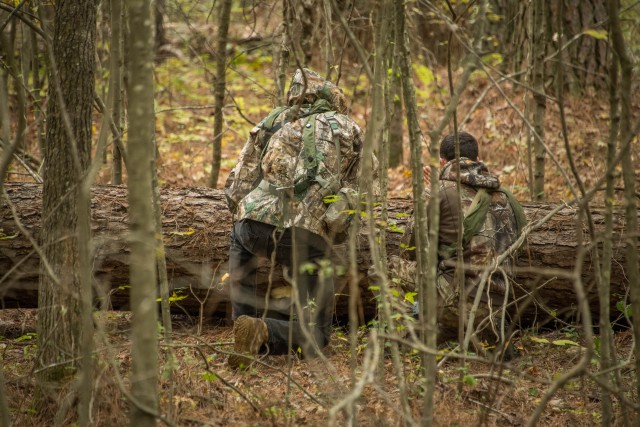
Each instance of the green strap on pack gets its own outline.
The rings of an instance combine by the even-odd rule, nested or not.
[[[271,111],[259,124],[259,126],[270,132],[274,125],[274,123],[278,116],[285,110],[289,109],[289,106],[280,106]]]
[[[502,192],[507,198],[515,216],[517,233],[518,238],[521,235],[522,231],[528,222],[523,208],[511,192],[505,188],[501,187],[498,191]]]
[[[328,120],[333,133],[339,128],[339,124],[335,117],[335,112],[330,110],[331,106],[327,100],[323,99],[318,99],[312,106],[310,110],[311,114],[308,116],[303,128],[302,136],[304,165],[306,171],[305,176],[294,184],[294,192],[297,196],[301,196],[316,180],[319,158],[317,151],[316,140],[316,120],[318,114],[324,113],[324,117]],[[337,147],[339,150],[339,143]]]
[[[324,99],[319,99],[310,106],[308,111],[298,118],[306,118],[302,134],[304,167],[306,171],[305,176],[294,183],[294,194],[299,197],[305,193],[312,183],[316,181],[316,176],[319,160],[316,143],[316,123],[317,115],[323,113],[327,119],[331,128],[333,133],[341,127],[339,123],[335,118],[335,112],[331,111],[332,107],[328,100]],[[280,128],[282,124],[290,122],[287,120],[283,121],[278,124],[274,124],[276,120],[282,112],[291,107],[283,106],[273,110],[260,122],[259,126],[267,132],[261,156],[261,160],[267,147],[270,137]],[[263,190],[277,195],[281,189],[270,184],[262,179],[262,173],[260,173],[256,182]],[[339,143],[336,143],[337,154],[339,162]]]

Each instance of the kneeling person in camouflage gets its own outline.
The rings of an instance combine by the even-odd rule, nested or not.
[[[526,222],[523,209],[510,192],[501,187],[498,177],[489,172],[485,164],[478,160],[478,144],[474,136],[461,131],[458,135],[460,146],[460,158],[456,160],[455,151],[456,138],[454,134],[444,137],[440,149],[440,162],[442,169],[439,178],[439,193],[428,203],[438,203],[440,212],[438,250],[438,272],[436,285],[438,293],[438,342],[457,338],[459,326],[459,301],[461,297],[456,277],[458,260],[462,257],[466,306],[465,320],[479,291],[480,304],[475,314],[475,327],[495,323],[508,291],[509,279],[516,255],[506,257],[491,273],[485,285],[479,288],[483,270],[495,264],[496,258],[507,250],[517,239]],[[402,290],[401,295],[407,292],[417,292],[415,280],[416,274],[415,251],[405,251],[400,257],[394,256],[390,263],[390,275]],[[414,247],[415,238],[411,221],[405,234],[403,247]],[[463,223],[462,253],[457,252],[460,215]],[[486,328],[485,336],[495,333],[499,339],[500,328]],[[457,182],[458,170],[460,178],[460,189]]]
[[[334,311],[334,289],[332,275],[322,273],[322,260],[330,257],[332,244],[345,235],[349,222],[348,206],[326,203],[327,199],[354,200],[363,141],[363,133],[359,126],[346,115],[346,101],[341,89],[311,70],[303,69],[295,73],[288,94],[288,105],[274,109],[251,131],[237,164],[228,177],[225,188],[228,204],[236,220],[231,233],[229,261],[232,313],[234,321],[235,353],[228,358],[229,366],[247,367],[257,353],[286,354],[291,350],[314,356],[329,342]],[[258,258],[265,258],[287,267],[292,276],[296,321],[257,316],[265,304],[264,298],[256,297]]]

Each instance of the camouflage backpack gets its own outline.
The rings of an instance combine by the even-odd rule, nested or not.
[[[470,243],[473,236],[477,234],[481,229],[486,220],[490,208],[491,200],[490,192],[501,192],[506,196],[514,214],[516,226],[516,238],[519,237],[527,222],[523,208],[510,191],[502,187],[498,189],[488,191],[484,188],[480,188],[477,192],[471,204],[464,213],[462,245],[465,247]],[[447,246],[439,248],[439,256],[443,259],[451,258],[456,252],[456,243]]]

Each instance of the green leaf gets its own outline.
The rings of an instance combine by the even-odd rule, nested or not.
[[[579,344],[573,341],[569,340],[556,340],[551,343],[558,346],[579,346]]]
[[[601,40],[607,40],[608,38],[608,33],[606,30],[602,29],[588,29],[584,31],[583,30],[583,34],[588,35],[596,39]]]
[[[405,231],[404,228],[398,226],[394,224],[392,224],[388,227],[388,231],[391,232],[395,233],[404,234]]]
[[[541,343],[548,343],[550,342],[546,339],[532,336],[528,338],[534,342]]]
[[[497,53],[492,53],[483,56],[482,59],[483,62],[489,64],[493,66],[497,66],[501,64],[503,62],[503,58],[501,54]]]
[[[473,375],[468,375],[468,374],[463,376],[463,383],[467,385],[474,386],[476,385],[477,381]]]
[[[173,292],[173,293],[168,299],[169,302],[174,302],[183,300],[187,298],[187,295],[179,295],[175,292]],[[161,297],[156,299],[157,302],[161,302],[162,298]]]
[[[323,198],[323,202],[326,204],[328,204],[336,202],[340,200],[341,200],[341,196],[337,195],[328,195],[324,197]]]
[[[415,304],[415,302],[414,297],[418,294],[415,292],[406,292],[404,296],[405,300],[409,301],[410,303]]]
[[[625,304],[624,301],[618,301],[616,304],[616,308],[621,312],[627,317],[632,317],[631,306],[630,304]]]
[[[217,376],[214,373],[210,372],[207,371],[202,374],[202,376],[205,381],[212,382],[217,380]]]
[[[192,228],[190,228],[186,231],[182,232],[176,231],[172,231],[168,233],[172,235],[182,236],[186,236],[191,235],[195,233],[195,230]]]
[[[35,335],[37,334],[29,332],[15,339],[15,342],[20,342],[33,339],[37,336]]]

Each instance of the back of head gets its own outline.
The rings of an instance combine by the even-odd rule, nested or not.
[[[478,142],[472,135],[466,132],[459,132],[458,137],[460,145],[460,157],[465,157],[475,161],[478,159]],[[455,151],[456,139],[455,134],[450,134],[443,139],[440,148],[440,157],[448,161],[455,159]]]
[[[316,72],[306,68],[297,70],[292,79],[288,93],[287,98],[288,105],[294,105],[299,103],[306,104],[310,104],[314,102],[318,99],[324,99],[329,102],[335,111],[341,113],[346,113],[347,107],[345,96],[339,88],[334,84],[326,80]]]

